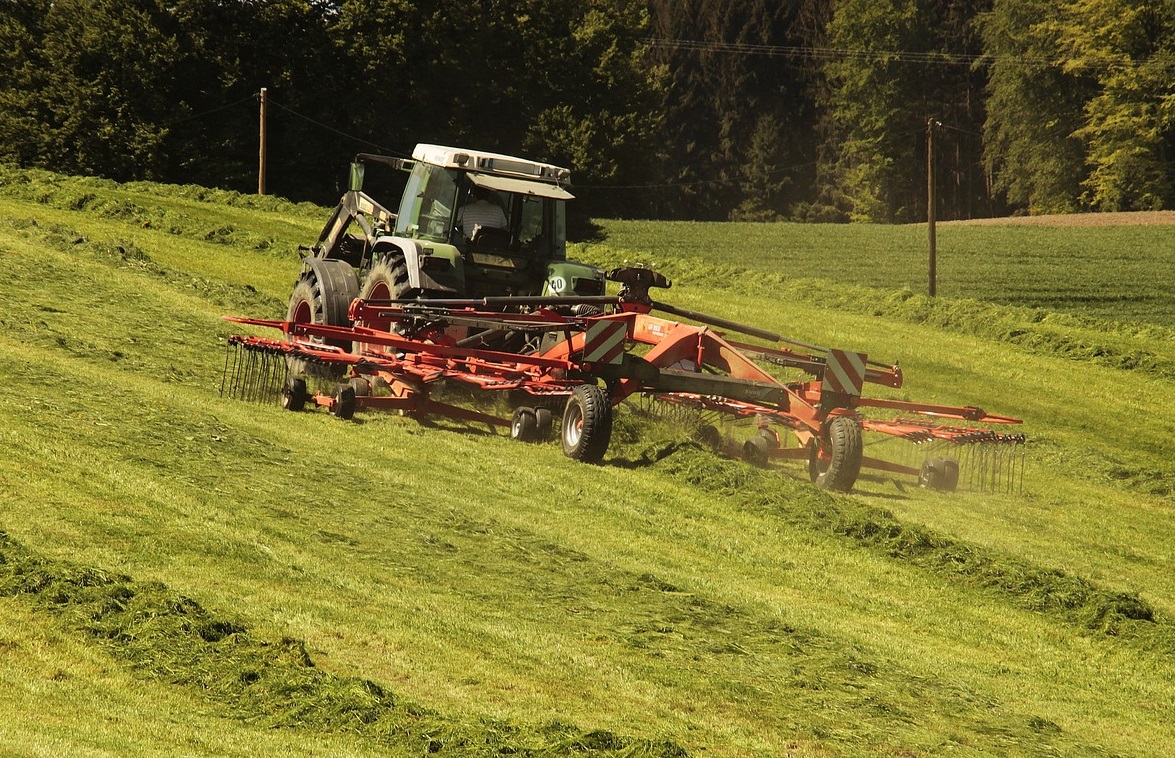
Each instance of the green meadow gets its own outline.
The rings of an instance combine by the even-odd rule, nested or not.
[[[798,464],[761,469],[712,453],[678,429],[624,413],[602,466],[575,465],[553,444],[527,447],[483,426],[362,412],[352,421],[221,397],[228,315],[280,318],[299,268],[298,246],[313,243],[330,209],[196,188],[108,182],[0,167],[0,754],[22,755],[883,756],[1149,756],[1175,754],[1175,524],[1175,297],[1164,283],[1175,259],[1171,227],[1056,228],[946,225],[939,230],[939,298],[925,296],[925,227],[599,222],[604,238],[572,246],[573,257],[604,267],[643,262],[674,280],[658,300],[901,365],[907,384],[882,396],[985,408],[1026,422],[1024,485],[1011,492],[934,492],[890,476],[864,476],[848,496],[815,490]]]

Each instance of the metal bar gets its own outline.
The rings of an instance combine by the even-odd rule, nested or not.
[[[894,473],[910,475],[916,477],[921,475],[920,469],[872,457],[863,456],[861,460],[862,467]]]
[[[362,301],[373,307],[406,306],[422,306],[441,309],[452,308],[529,306],[552,306],[585,304],[596,305],[619,305],[619,300],[616,296],[500,296],[477,298],[457,298],[441,299],[421,298]]]
[[[733,321],[662,303],[651,301],[652,307],[657,310],[686,318],[712,326],[728,329],[744,334],[757,337],[775,342],[786,342],[818,350],[827,350],[787,339],[775,333]]]
[[[875,398],[861,398],[858,405],[902,411],[923,415],[972,421],[982,421],[990,423],[1016,424],[1023,422],[1019,419],[988,414],[981,408],[972,406],[960,407],[919,403]]]

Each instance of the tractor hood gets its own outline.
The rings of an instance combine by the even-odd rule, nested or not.
[[[543,182],[524,180],[480,173],[470,172],[467,176],[475,185],[489,189],[518,194],[540,196],[560,200],[570,200],[574,198],[572,194],[560,186]]]

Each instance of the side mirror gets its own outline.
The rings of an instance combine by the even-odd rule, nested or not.
[[[357,161],[351,163],[350,171],[349,188],[352,191],[359,192],[362,188],[364,177],[364,163]]]

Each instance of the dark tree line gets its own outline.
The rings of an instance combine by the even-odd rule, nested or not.
[[[265,86],[271,98],[268,187],[271,193],[326,203],[336,200],[350,156],[361,151],[406,154],[418,140],[522,154],[572,167],[582,205],[593,215],[699,219],[912,221],[925,218],[928,123],[933,118],[940,219],[1029,212],[1171,208],[1175,203],[1175,0],[414,0],[0,0],[0,159],[65,172],[254,190],[257,181],[258,91]]]

